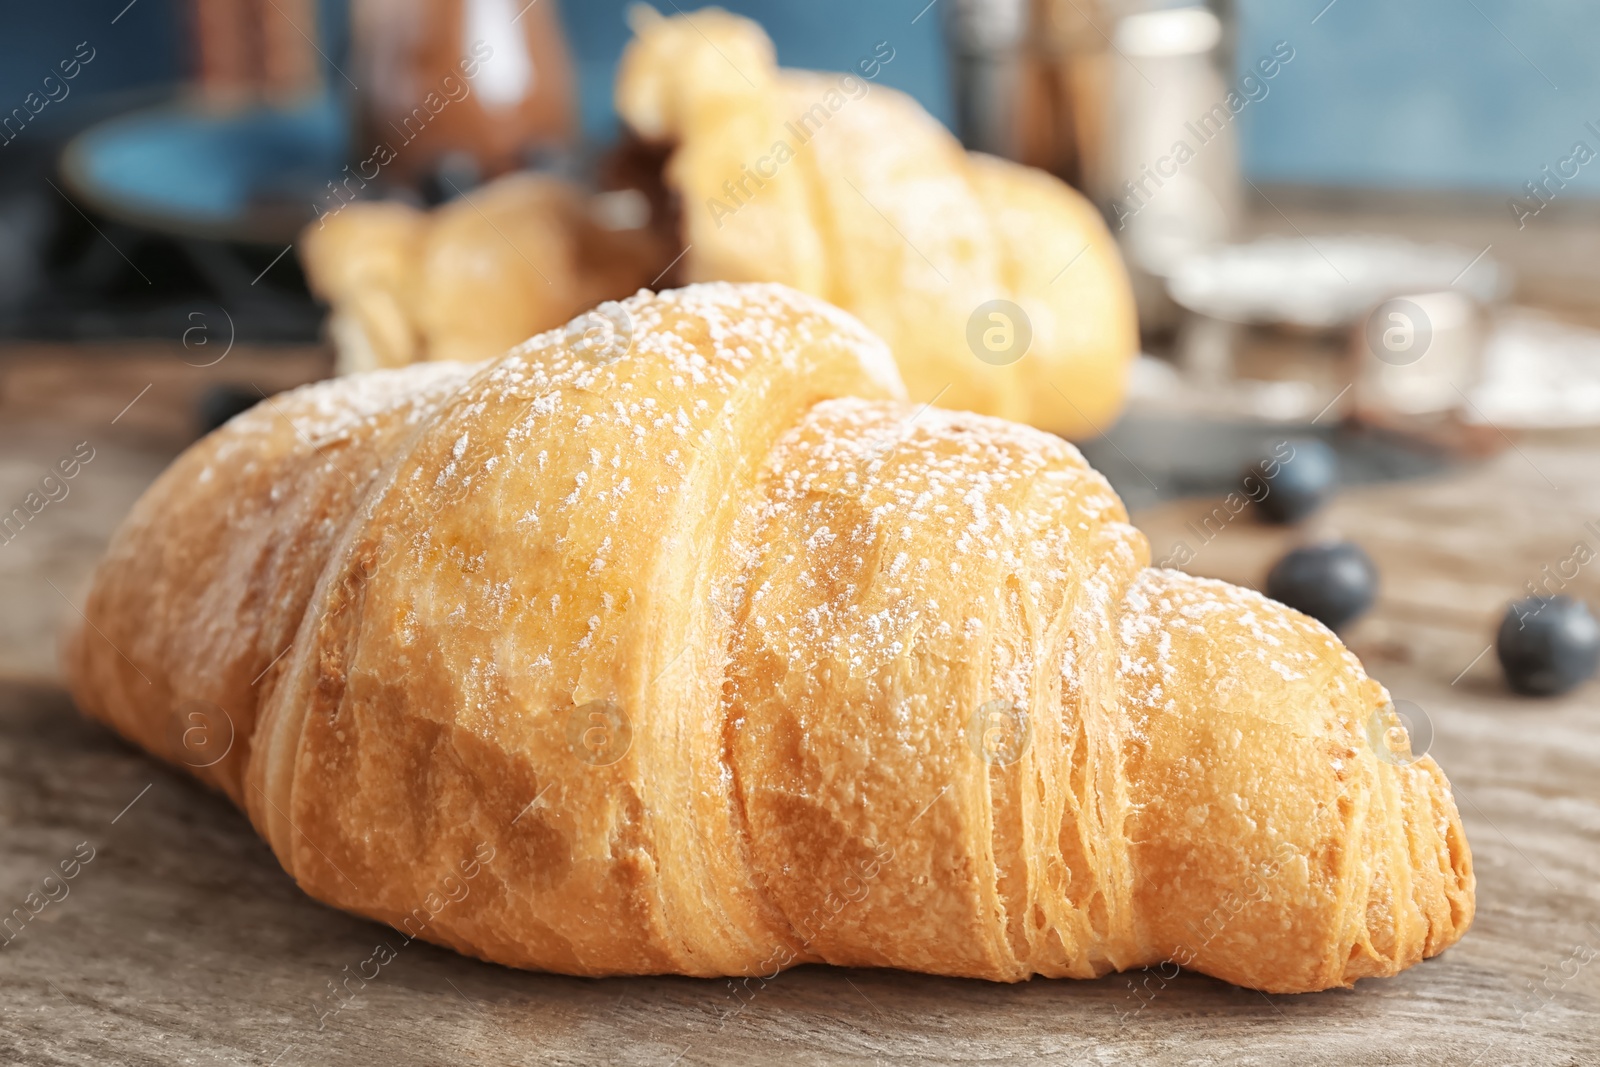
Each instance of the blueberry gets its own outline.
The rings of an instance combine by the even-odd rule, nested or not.
[[[1263,453],[1242,473],[1242,487],[1246,496],[1256,502],[1258,513],[1264,520],[1275,523],[1296,523],[1324,505],[1333,494],[1339,482],[1338,457],[1331,447],[1316,438],[1300,438],[1281,442]]]
[[[221,384],[208,387],[198,400],[198,419],[203,433],[209,433],[224,424],[234,416],[252,407],[261,399],[261,395],[253,389],[229,384]]]
[[[1532,597],[1509,604],[1497,634],[1496,649],[1508,683],[1513,690],[1524,695],[1554,695],[1568,691],[1594,674],[1600,662],[1600,626],[1585,604],[1564,596]]]
[[[1274,565],[1267,577],[1265,591],[1268,596],[1317,619],[1332,629],[1338,629],[1367,611],[1374,602],[1378,581],[1377,569],[1364,550],[1349,541],[1301,547],[1288,553]]]

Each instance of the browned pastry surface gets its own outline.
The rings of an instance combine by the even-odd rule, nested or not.
[[[199,772],[241,802],[288,871],[315,897],[488,960],[579,974],[763,975],[808,959],[984,977],[1085,976],[1168,960],[1266,991],[1310,991],[1396,971],[1457,941],[1473,915],[1471,860],[1446,780],[1430,758],[1410,762],[1379,741],[1394,722],[1385,694],[1327,629],[1287,608],[1231,586],[1147,568],[1149,549],[1109,487],[1064,441],[1014,423],[908,405],[885,346],[848,315],[780,286],[715,284],[635,297],[607,312],[627,340],[609,348],[554,330],[485,365],[413,367],[308,387],[241,416],[183,456],[135,509],[98,573],[66,663],[81,706],[165,759],[195,765],[182,710],[198,699],[223,706],[238,736],[227,757]],[[470,868],[471,893],[450,895]]]

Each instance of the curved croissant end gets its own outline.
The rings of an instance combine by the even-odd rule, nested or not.
[[[162,758],[184,765],[242,805],[289,872],[316,898],[491,961],[576,974],[670,973],[767,977],[793,962],[826,961],[1009,980],[1173,963],[1266,991],[1307,991],[1393,973],[1457,941],[1473,915],[1471,860],[1446,780],[1429,758],[1406,764],[1367,743],[1387,697],[1326,628],[1254,593],[1148,566],[1148,548],[1107,483],[1061,440],[1016,424],[908,405],[886,348],[848,315],[780,286],[714,284],[630,298],[481,365],[422,365],[309,386],[259,405],[181,456],[136,506],[101,565],[65,662],[81,707]]]

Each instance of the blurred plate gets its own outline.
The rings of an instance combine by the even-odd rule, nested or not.
[[[1509,308],[1499,315],[1487,339],[1483,354],[1483,377],[1471,394],[1472,403],[1462,415],[1469,422],[1523,430],[1583,428],[1600,425],[1600,333],[1527,308]]]
[[[126,114],[88,128],[70,141],[62,156],[62,174],[75,193],[109,216],[160,231],[203,238],[281,243],[292,241],[329,194],[326,183],[340,172],[347,156],[347,121],[338,102],[330,93],[294,108],[256,108],[223,114],[188,100]]]
[[[1222,321],[1248,325],[1287,326],[1316,331],[1339,329],[1356,321],[1382,299],[1401,293],[1458,288],[1489,304],[1510,291],[1509,273],[1488,255],[1447,243],[1423,244],[1393,236],[1371,235],[1312,236],[1267,236],[1248,243],[1220,247],[1185,258],[1168,279],[1168,287],[1174,301],[1186,309]]]
[[[1239,487],[1244,468],[1283,441],[1316,438],[1328,444],[1339,457],[1341,486],[1408,480],[1434,475],[1450,468],[1455,460],[1418,440],[1378,428],[1350,424],[1318,425],[1308,422],[1271,426],[1253,422],[1136,412],[1127,413],[1105,436],[1078,444],[1084,457],[1107,478],[1132,512],[1174,499],[1224,494]]]

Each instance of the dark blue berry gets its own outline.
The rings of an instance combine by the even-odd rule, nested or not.
[[[1331,447],[1316,438],[1299,438],[1281,442],[1261,454],[1245,470],[1241,478],[1244,494],[1256,503],[1258,514],[1266,521],[1277,523],[1298,522],[1323,506],[1334,494],[1339,482],[1338,456]]]
[[[1497,634],[1496,648],[1507,682],[1514,691],[1526,695],[1553,695],[1569,691],[1593,675],[1600,664],[1600,626],[1585,604],[1564,596],[1532,597],[1509,604]]]
[[[1348,541],[1297,548],[1285,555],[1268,573],[1265,592],[1268,596],[1319,620],[1332,629],[1337,630],[1367,611],[1375,600],[1379,574],[1370,557],[1358,546]]]

